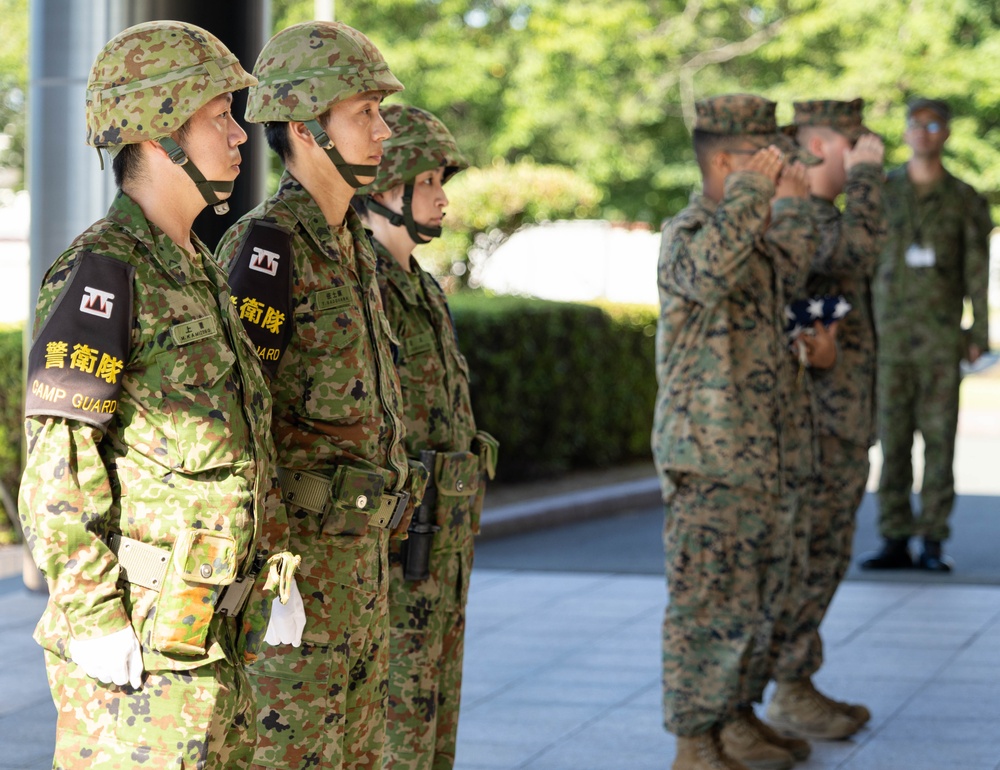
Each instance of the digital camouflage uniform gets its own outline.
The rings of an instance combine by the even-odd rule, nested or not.
[[[248,672],[258,700],[259,735],[255,766],[291,768],[380,768],[385,737],[388,666],[387,546],[391,534],[384,504],[397,504],[408,482],[398,381],[393,364],[388,330],[376,281],[376,259],[358,216],[349,209],[343,226],[331,227],[313,197],[286,171],[275,194],[231,227],[217,249],[221,259],[229,262],[233,301],[271,379],[273,426],[282,490],[288,505],[291,547],[303,557],[297,577],[307,619],[300,646],[268,646]],[[342,24],[311,22],[280,31],[262,50],[254,70],[262,85],[250,91],[246,118],[252,122],[311,120],[338,100],[369,90],[400,90],[377,50],[362,34]],[[321,494],[300,486],[318,479]]]
[[[469,369],[460,349],[443,290],[412,256],[408,273],[379,241],[373,240],[378,259],[378,279],[387,317],[398,344],[396,363],[402,389],[407,455],[419,461],[423,450],[435,452],[430,482],[436,492],[425,499],[437,501],[432,510],[421,511],[430,522],[414,521],[408,540],[390,543],[390,660],[388,738],[383,767],[398,770],[448,770],[454,766],[462,679],[466,607],[473,559],[473,537],[478,531],[486,474],[491,474],[497,445],[487,434],[477,433],[468,389]],[[384,143],[385,155],[375,182],[366,189],[369,195],[407,185],[410,196],[416,175],[444,166],[446,179],[468,165],[445,126],[437,118],[417,108],[391,105],[381,111],[394,136]],[[431,538],[427,573],[410,562],[411,578],[404,573],[404,561],[417,558],[419,538]],[[412,238],[415,225],[405,204]]]
[[[187,254],[146,217],[134,200],[119,192],[106,215],[76,239],[45,274],[38,300],[33,344],[29,358],[26,412],[27,458],[20,489],[20,515],[28,545],[49,586],[49,601],[34,636],[43,647],[57,717],[56,768],[223,767],[243,765],[255,737],[251,695],[243,668],[262,639],[271,599],[259,590],[237,618],[214,612],[214,605],[266,557],[279,562],[288,536],[283,506],[271,491],[274,453],[270,437],[270,397],[253,350],[228,297],[227,276],[193,234],[197,255]],[[254,82],[218,40],[196,27],[161,21],[128,29],[104,47],[90,76],[87,143],[115,150],[177,128],[206,101]],[[144,676],[141,688],[100,683],[70,660],[69,641],[107,636],[131,625],[142,646]],[[120,100],[134,120],[158,109],[166,92],[174,96],[173,126],[113,127],[106,89],[129,83],[137,70],[147,82],[142,99]],[[152,578],[121,549],[152,550],[160,571]],[[169,73],[180,62],[190,67],[180,80]]]
[[[873,289],[876,327],[878,335],[878,430],[884,458],[879,490],[879,529],[884,538],[906,538],[916,534],[935,541],[947,540],[950,533],[948,522],[954,499],[953,458],[958,415],[959,363],[971,342],[985,352],[989,349],[987,296],[989,259],[988,236],[992,226],[986,201],[968,185],[947,173],[930,191],[918,192],[909,180],[905,166],[891,171],[884,187],[889,234],[879,258]],[[919,429],[925,441],[920,517],[915,517],[910,502],[912,479],[911,451],[914,431]],[[933,265],[908,265],[907,250],[915,244],[933,248]],[[966,334],[961,331],[963,299],[970,299],[975,321]]]
[[[663,626],[663,695],[665,728],[680,736],[698,736],[726,723],[736,708],[759,698],[770,672],[769,648],[775,615],[783,600],[796,502],[793,481],[812,467],[807,392],[795,391],[796,367],[783,337],[785,293],[804,284],[809,259],[817,244],[805,200],[787,198],[771,203],[775,187],[764,175],[739,171],[726,178],[724,196],[718,204],[700,194],[664,227],[658,273],[661,309],[657,332],[657,375],[659,385],[651,444],[666,503],[664,543],[669,600]],[[697,102],[698,129],[739,136],[762,147],[778,141],[773,102],[749,95],[731,95]]]
[[[844,296],[853,309],[837,323],[837,363],[829,369],[809,369],[816,403],[816,429],[820,451],[817,476],[812,482],[804,520],[808,546],[804,561],[792,566],[792,589],[789,594],[790,618],[776,630],[777,659],[774,677],[780,681],[810,678],[822,665],[822,644],[818,628],[849,563],[857,509],[863,496],[869,473],[868,449],[874,440],[875,337],[871,306],[870,281],[885,234],[885,219],[882,206],[883,168],[872,164],[854,165],[847,176],[843,213],[833,202],[814,196],[809,200],[819,235],[819,246],[813,257],[805,296]],[[794,126],[826,126],[838,130],[853,142],[868,131],[861,123],[862,99],[847,102],[821,100],[795,103]]]

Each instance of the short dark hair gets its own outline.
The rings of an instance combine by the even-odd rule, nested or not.
[[[275,121],[264,123],[265,137],[267,142],[272,151],[276,153],[284,166],[293,156],[293,151],[288,132],[288,122]],[[329,109],[316,118],[320,125],[326,130],[331,113]]]
[[[264,124],[265,137],[268,145],[272,151],[276,153],[283,164],[287,165],[287,160],[291,157],[292,151],[291,145],[288,136],[288,122],[268,122]]]
[[[720,134],[710,132],[695,128],[692,136],[695,155],[700,168],[704,171],[711,157],[718,153],[736,148],[744,141],[744,137],[740,135]]]
[[[144,172],[145,164],[138,144],[124,145],[112,161],[112,168],[116,185],[120,190],[125,183],[141,178]],[[188,132],[190,123],[186,122],[175,132],[178,140],[182,140]]]
[[[140,148],[138,144],[129,144],[124,146],[112,160],[112,168],[116,186],[120,189],[128,182],[140,177],[143,172],[144,162]]]

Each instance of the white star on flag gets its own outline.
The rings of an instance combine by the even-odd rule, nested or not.
[[[823,298],[819,297],[820,298],[812,298],[808,300],[808,312],[810,316],[815,319],[821,319],[823,316]]]
[[[853,308],[843,297],[839,297],[836,305],[833,311],[833,318],[838,319],[842,318]]]

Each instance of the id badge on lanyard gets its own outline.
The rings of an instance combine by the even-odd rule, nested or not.
[[[905,253],[905,259],[907,267],[916,268],[927,268],[934,267],[936,261],[935,252],[933,247],[919,245],[915,243],[909,246]]]

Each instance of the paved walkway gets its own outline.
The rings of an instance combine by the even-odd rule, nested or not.
[[[457,770],[666,770],[673,756],[673,739],[660,727],[659,628],[666,596],[663,580],[654,576],[475,570],[470,600],[464,695]],[[863,700],[873,711],[872,723],[850,741],[815,743],[813,757],[796,767],[805,770],[848,768],[852,770],[994,770],[1000,762],[1000,588],[851,582],[841,587],[824,627],[828,659],[817,681],[835,696]],[[0,583],[0,768],[50,768],[56,715],[46,686],[41,651],[29,637],[45,598],[26,592],[15,576]]]
[[[464,698],[459,737],[458,770],[666,770],[674,754],[673,740],[660,726],[660,624],[666,597],[663,575],[483,568],[473,571],[469,608]],[[822,629],[828,658],[816,682],[834,696],[866,702],[874,714],[870,725],[850,741],[815,743],[813,756],[797,768],[868,770],[1000,770],[1000,586],[959,584],[940,580],[907,583],[864,580],[863,574],[841,586]],[[50,768],[56,716],[46,684],[41,652],[30,637],[46,598],[26,591],[15,573],[18,555],[7,552],[0,560],[0,770]],[[657,494],[645,468],[618,470],[612,479],[593,475],[522,488],[516,495],[499,489],[483,521],[489,537],[530,527],[647,505]],[[994,386],[976,391],[963,407],[957,475],[960,494],[985,496],[978,520],[999,516],[1000,401]]]

